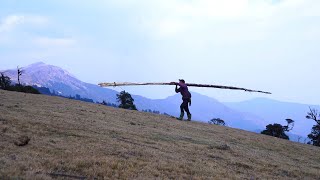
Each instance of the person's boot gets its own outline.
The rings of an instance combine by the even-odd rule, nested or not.
[[[192,114],[191,116],[190,112],[188,115],[187,113],[188,118],[187,121],[191,121]]]
[[[184,116],[184,112],[181,112],[180,115],[180,117],[176,119],[181,120],[182,120]]]

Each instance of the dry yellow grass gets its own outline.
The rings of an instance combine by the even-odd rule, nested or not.
[[[13,179],[17,178],[28,179],[95,179],[233,179],[320,179],[320,148],[235,129],[194,122],[183,122],[164,116],[112,108],[100,105],[81,102],[62,98],[3,91],[0,91],[0,179]],[[31,140],[27,146],[17,146],[13,143],[21,136],[29,136]]]

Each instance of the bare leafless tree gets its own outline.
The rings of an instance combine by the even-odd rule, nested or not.
[[[310,110],[307,114],[306,118],[309,119],[314,120],[319,126],[320,124],[320,115],[318,110],[313,108],[309,107],[309,111]]]
[[[309,107],[309,111],[310,110],[307,114],[306,118],[309,119],[314,120],[316,123],[317,124],[313,126],[311,130],[311,132],[308,136],[309,140],[310,138],[312,143],[314,146],[320,146],[320,115],[319,111],[313,108]]]
[[[19,86],[21,86],[20,78],[24,72],[25,71],[21,69],[23,68],[20,68],[18,65],[17,68],[18,82]]]
[[[288,132],[293,129],[294,125],[294,120],[288,118],[287,120],[286,118],[287,124],[287,126],[283,126],[285,132],[286,131]]]

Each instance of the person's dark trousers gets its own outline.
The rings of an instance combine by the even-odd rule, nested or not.
[[[179,119],[183,119],[184,113],[185,110],[188,116],[188,120],[191,120],[191,114],[189,110],[188,103],[189,103],[189,99],[183,99],[183,101],[180,107],[181,112],[180,117]]]
[[[187,114],[190,114],[188,104],[189,100],[187,99],[183,99],[183,101],[180,107],[181,112],[186,111]]]

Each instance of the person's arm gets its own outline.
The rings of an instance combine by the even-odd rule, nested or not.
[[[176,87],[179,85],[176,85],[175,90],[176,93],[179,93],[180,92],[180,88]]]

